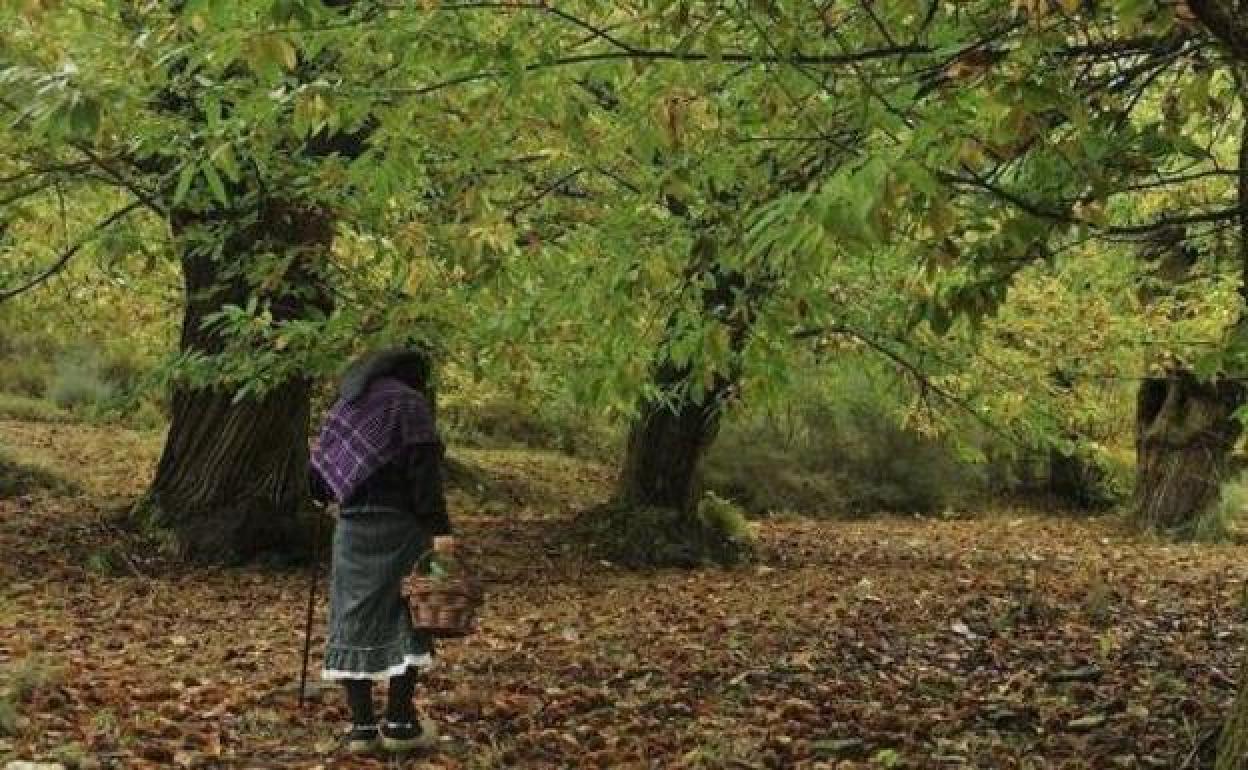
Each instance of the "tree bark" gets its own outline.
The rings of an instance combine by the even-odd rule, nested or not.
[[[673,404],[645,398],[640,406],[639,414],[630,429],[624,462],[618,485],[617,498],[632,505],[665,508],[688,512],[694,509],[701,494],[699,472],[702,460],[718,432],[720,421],[720,403],[730,392],[731,384],[726,378],[716,382],[700,405],[681,395]],[[664,389],[682,386],[688,379],[690,372],[666,362],[657,369],[656,384]]]
[[[630,428],[623,465],[617,486],[617,500],[626,504],[693,511],[701,495],[699,472],[703,458],[718,433],[723,407],[735,394],[739,378],[735,363],[714,374],[702,393],[692,393],[693,367],[662,357],[654,365],[654,383],[661,393],[672,394],[671,398],[643,397],[637,417]],[[709,237],[700,237],[693,248],[689,277],[703,283],[701,306],[706,317],[727,326],[730,352],[734,359],[743,350],[765,288],[761,283],[750,286],[743,274],[723,268],[716,259],[716,246]],[[674,316],[668,320],[668,331],[675,328],[679,320]]]
[[[172,421],[153,484],[142,509],[146,521],[173,529],[184,556],[201,561],[242,561],[263,553],[299,554],[309,542],[297,515],[306,498],[310,382],[297,378],[280,384],[263,395],[236,400],[234,391],[224,387],[177,386],[173,395]],[[245,305],[252,296],[266,300],[276,322],[308,317],[314,310],[328,311],[328,300],[317,290],[316,267],[326,259],[332,242],[333,222],[327,213],[279,201],[263,203],[255,225],[239,228],[227,238],[223,257],[215,258],[181,235],[206,221],[204,215],[175,215],[174,234],[182,245],[186,301],[181,339],[181,352],[212,355],[222,352],[225,342],[216,331],[204,327],[205,318],[229,305]],[[278,290],[263,291],[251,285],[239,269],[266,251],[290,256],[289,267],[276,282]]]
[[[1133,519],[1143,529],[1185,533],[1217,502],[1221,485],[1227,475],[1231,452],[1242,428],[1233,415],[1243,400],[1243,390],[1239,383],[1226,381],[1211,383],[1199,382],[1188,372],[1176,372],[1169,377],[1147,379],[1139,389],[1137,403],[1137,471]]]

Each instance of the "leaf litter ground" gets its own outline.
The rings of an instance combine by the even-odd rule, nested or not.
[[[1083,521],[1006,510],[958,521],[887,519],[854,523],[771,521],[759,526],[760,561],[738,570],[626,572],[580,555],[559,541],[571,512],[605,492],[607,470],[540,453],[462,452],[458,458],[503,482],[483,504],[484,485],[451,496],[459,532],[489,584],[489,601],[478,636],[444,645],[438,668],[423,680],[419,701],[446,733],[437,753],[409,760],[344,758],[336,752],[345,714],[336,690],[317,686],[304,710],[295,704],[308,571],[192,568],[160,559],[157,549],[107,524],[119,505],[140,492],[159,437],[83,425],[0,422],[9,451],[74,477],[81,491],[0,500],[0,759],[52,759],[83,768],[1140,768],[1201,767],[1210,732],[1233,695],[1245,608],[1242,547],[1175,546],[1135,539],[1110,519]],[[314,663],[323,640],[324,602],[317,609]]]

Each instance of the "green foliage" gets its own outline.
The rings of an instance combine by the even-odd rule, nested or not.
[[[745,516],[740,507],[712,492],[706,492],[698,503],[696,514],[706,528],[712,531],[720,533],[730,540],[745,543],[753,537]]]
[[[1057,497],[1057,502],[1082,511],[1102,511],[1113,507],[1127,498],[1129,491],[1129,469],[1122,460],[1098,445],[1090,442],[1080,443],[1076,442],[1072,448],[1054,448],[1050,453],[1046,469],[1049,491]]]
[[[16,735],[18,730],[19,718],[19,714],[16,703],[6,697],[0,697],[0,736],[9,736]]]
[[[754,515],[785,512],[853,516],[882,512],[933,514],[965,502],[985,485],[982,471],[959,457],[954,446],[906,427],[902,422],[908,409],[904,384],[855,355],[843,364],[806,379],[791,391],[791,400],[781,410],[743,414],[731,421],[707,458],[707,486],[737,501]]]
[[[1237,536],[1248,511],[1248,477],[1241,475],[1223,482],[1218,503],[1191,524],[1190,539],[1197,542],[1212,543],[1224,542]]]
[[[56,358],[54,373],[47,390],[49,399],[58,406],[91,419],[126,417],[137,415],[140,422],[150,425],[160,423],[159,409],[148,395],[152,377],[151,364],[143,361],[134,353],[115,343],[103,348],[90,349],[71,348]]]
[[[115,577],[133,574],[132,568],[127,562],[127,558],[121,546],[111,544],[92,549],[86,556],[84,566],[87,571],[95,575],[103,577]]]
[[[17,361],[7,357],[0,364],[0,393],[31,399],[41,398],[46,392],[48,384],[52,377],[51,364],[48,360],[27,356]]]
[[[47,384],[51,377],[52,358],[55,353],[55,346],[49,334],[31,329],[29,321],[11,312],[0,312],[0,318],[6,326],[4,333],[0,335],[0,393],[41,399],[46,393]]]
[[[792,379],[812,359],[880,360],[902,394],[885,407],[855,403],[801,418],[843,439],[812,447],[842,463],[834,472],[777,456],[765,464],[811,490],[803,506],[937,510],[948,501],[923,469],[955,453],[982,468],[1056,450],[1110,456],[1127,443],[1131,381],[1179,366],[1209,377],[1241,371],[1245,358],[1233,213],[1242,89],[1224,34],[1149,2],[916,4],[901,0],[838,8],[787,0],[738,8],[664,2],[397,6],[250,1],[132,6],[13,3],[0,8],[3,133],[0,288],[38,278],[73,243],[82,247],[50,284],[61,286],[3,314],[67,347],[83,328],[104,339],[125,338],[145,356],[173,347],[177,262],[208,255],[221,284],[246,289],[208,314],[221,349],[181,351],[163,371],[170,382],[223,387],[244,399],[294,377],[327,375],[358,349],[414,339],[436,343],[455,380],[447,424],[478,444],[520,440],[590,452],[657,389],[650,380],[656,360],[680,366],[684,382],[663,384],[664,395],[699,402],[717,382],[762,414],[793,397]],[[133,392],[96,363],[80,362],[47,374],[53,397],[98,414]],[[1175,211],[1190,216],[1181,234],[1201,258],[1184,285],[1149,274],[1138,243],[1170,231]],[[334,247],[306,250],[255,228],[275,203],[335,229]],[[38,396],[38,375],[0,367],[12,390]],[[321,288],[334,298],[333,308],[304,305]]]
[[[45,658],[37,655],[28,655],[12,662],[0,669],[0,684],[5,692],[18,704],[28,700],[39,690],[53,686],[64,679],[64,669]]]

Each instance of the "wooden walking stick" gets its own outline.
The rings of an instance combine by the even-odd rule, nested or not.
[[[305,632],[299,688],[298,705],[302,710],[306,699],[306,689],[316,591],[320,576],[323,518],[328,514],[322,509],[317,511],[316,522],[314,528],[313,559],[306,612],[305,625]]]

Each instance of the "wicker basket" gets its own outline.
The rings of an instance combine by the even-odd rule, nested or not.
[[[461,576],[433,579],[419,574],[408,577],[405,582],[405,591],[414,626],[437,637],[461,637],[475,631],[476,615],[485,598],[480,583],[471,577]]]

